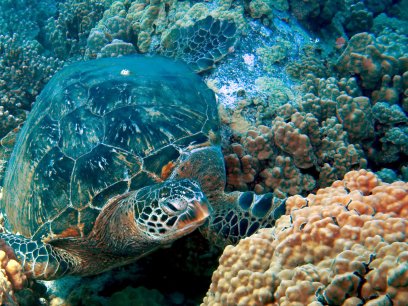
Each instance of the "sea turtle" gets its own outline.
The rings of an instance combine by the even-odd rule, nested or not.
[[[205,83],[184,64],[160,57],[131,56],[127,57],[100,59],[73,64],[63,69],[54,76],[42,91],[18,137],[5,175],[1,208],[5,215],[7,232],[0,234],[0,247],[13,251],[27,272],[37,279],[53,279],[67,274],[82,275],[95,274],[133,261],[191,232],[201,226],[208,236],[232,242],[250,234],[260,227],[272,226],[277,218],[285,212],[285,202],[268,194],[258,196],[251,192],[224,193],[225,177],[224,162],[220,147],[219,121],[215,96]]]

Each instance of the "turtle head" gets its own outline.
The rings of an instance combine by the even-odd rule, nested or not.
[[[92,232],[87,239],[98,246],[109,249],[111,253],[120,256],[128,257],[132,260],[142,257],[158,248],[169,245],[177,239],[190,233],[205,222],[212,212],[212,208],[197,182],[186,179],[167,181],[148,186],[113,198],[102,210],[96,221]]]
[[[180,180],[172,180],[146,187],[138,191],[135,198],[134,215],[137,227],[144,232],[148,239],[157,240],[161,240],[165,245],[191,232],[204,223],[211,213],[212,209],[206,197],[197,182],[186,179]]]

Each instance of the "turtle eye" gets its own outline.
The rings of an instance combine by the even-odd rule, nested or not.
[[[182,198],[177,198],[179,199],[168,199],[164,201],[161,203],[161,207],[165,213],[171,216],[176,215],[178,215],[185,211],[186,207],[187,209],[188,204],[186,200]]]

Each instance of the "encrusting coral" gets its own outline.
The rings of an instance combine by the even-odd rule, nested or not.
[[[342,305],[355,305],[359,304],[374,305],[405,305],[408,295],[408,183],[396,182],[389,184],[381,182],[372,172],[362,170],[348,172],[343,180],[334,182],[330,187],[318,190],[316,194],[311,194],[306,197],[294,196],[287,199],[287,214],[278,220],[275,228],[263,229],[250,237],[240,241],[237,246],[228,246],[221,257],[218,269],[214,272],[211,285],[202,305]]]

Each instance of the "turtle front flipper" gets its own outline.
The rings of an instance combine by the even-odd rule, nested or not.
[[[268,193],[261,195],[257,195],[253,192],[248,191],[246,192],[234,192],[224,195],[214,206],[214,211],[204,227],[201,227],[201,230],[204,235],[218,245],[223,246],[236,243],[241,239],[251,235],[260,228],[273,227],[277,219],[281,216],[285,214],[286,208],[286,199],[282,199],[275,197],[273,193]]]
[[[66,251],[54,248],[49,244],[29,239],[20,235],[3,233],[0,233],[0,249],[4,250],[8,253],[12,252],[23,267],[25,273],[37,279],[49,280],[58,278],[62,276],[70,273],[75,265],[75,258]]]

